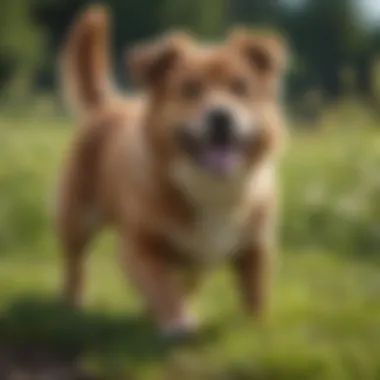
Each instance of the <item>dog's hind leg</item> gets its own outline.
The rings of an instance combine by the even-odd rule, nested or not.
[[[94,235],[95,230],[94,226],[88,223],[87,217],[89,210],[82,208],[72,209],[72,205],[65,205],[69,208],[63,211],[59,217],[58,224],[58,233],[62,251],[63,265],[63,280],[62,291],[64,300],[69,304],[77,307],[81,306],[83,302],[85,267],[86,255],[88,246]]]
[[[63,277],[62,292],[65,301],[74,306],[81,306],[83,301],[85,265],[88,247],[96,232],[98,232],[100,225],[100,218],[96,211],[88,186],[85,182],[86,177],[81,173],[77,171],[80,165],[76,165],[69,169],[68,175],[64,178],[63,185],[60,189],[55,218],[58,237],[62,254],[63,264]]]

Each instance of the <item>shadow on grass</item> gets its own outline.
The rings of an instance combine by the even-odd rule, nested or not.
[[[75,356],[85,351],[98,352],[122,351],[135,360],[144,360],[161,356],[165,347],[155,332],[154,326],[148,319],[137,316],[114,316],[99,312],[89,311],[74,311],[55,301],[28,298],[16,301],[8,307],[0,318],[0,341],[7,346],[22,350],[39,349],[52,351],[65,356]]]
[[[173,351],[173,345],[166,342],[157,334],[155,326],[148,318],[140,315],[115,315],[94,311],[76,311],[68,308],[56,301],[34,298],[22,298],[3,308],[0,318],[0,368],[3,362],[12,362],[13,368],[28,367],[46,365],[45,363],[59,362],[67,366],[76,365],[80,358],[89,354],[101,358],[123,357],[124,363],[132,363],[136,368],[150,362],[162,362]],[[215,337],[216,331],[207,330],[202,332],[201,339],[196,343],[202,343]]]

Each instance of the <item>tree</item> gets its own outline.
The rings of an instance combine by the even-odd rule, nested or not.
[[[307,68],[308,75],[314,84],[322,87],[326,96],[334,98],[341,95],[340,70],[344,67],[353,63],[364,41],[364,36],[356,19],[353,1],[349,0],[309,0],[297,11],[289,12],[283,20],[284,25],[290,36],[296,51]]]
[[[30,2],[22,0],[2,0],[0,4],[0,85],[3,95],[9,97],[8,101],[20,101],[25,102],[33,84],[33,78],[36,70],[43,57],[43,40],[41,31],[32,21],[29,10],[31,5]]]
[[[171,29],[176,28],[186,29],[196,33],[203,37],[214,38],[219,36],[223,33],[227,26],[227,22],[228,4],[227,0],[210,0],[206,1],[202,0],[166,0],[163,5],[162,14],[163,27]]]

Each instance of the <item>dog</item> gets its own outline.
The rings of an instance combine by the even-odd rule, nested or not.
[[[59,58],[62,88],[80,126],[63,169],[58,201],[57,230],[62,247],[64,262],[63,296],[70,304],[80,306],[83,300],[84,267],[88,245],[103,226],[110,226],[118,233],[120,265],[145,300],[159,331],[166,336],[176,336],[197,331],[198,321],[188,308],[188,297],[196,290],[203,277],[218,264],[226,263],[234,270],[246,309],[258,318],[265,316],[269,305],[274,253],[276,245],[276,175],[285,129],[281,102],[278,95],[286,65],[287,47],[280,36],[257,34],[241,29],[232,30],[224,43],[202,44],[185,32],[175,31],[153,41],[142,43],[127,51],[126,68],[138,90],[135,95],[125,96],[116,91],[110,75],[109,41],[110,19],[107,9],[95,5],[81,13],[71,27]]]

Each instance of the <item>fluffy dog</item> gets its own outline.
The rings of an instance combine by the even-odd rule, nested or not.
[[[285,66],[286,51],[283,41],[275,36],[253,35],[243,30],[232,31],[224,43],[210,45],[200,44],[183,32],[172,33],[158,40],[135,47],[127,56],[128,71],[142,94],[124,98],[116,92],[109,75],[108,33],[109,19],[106,9],[93,7],[86,10],[74,23],[60,57],[62,84],[68,100],[77,114],[79,129],[65,168],[60,189],[57,226],[64,253],[64,296],[72,304],[79,305],[82,299],[85,253],[88,244],[102,226],[112,226],[118,234],[120,243],[120,259],[124,270],[144,297],[161,331],[169,336],[193,331],[197,324],[187,307],[187,297],[207,269],[221,262],[228,262],[236,272],[239,286],[248,310],[259,316],[263,314],[268,303],[275,233],[276,189],[276,164],[284,130],[278,93]]]

